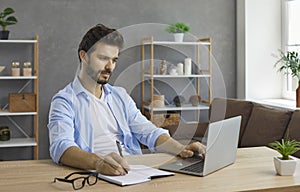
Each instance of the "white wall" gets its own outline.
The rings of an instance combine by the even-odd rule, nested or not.
[[[281,0],[237,0],[237,78],[237,97],[243,99],[256,99],[281,98],[282,83],[281,76],[273,66],[277,59],[273,55],[278,53],[278,51],[281,47]]]

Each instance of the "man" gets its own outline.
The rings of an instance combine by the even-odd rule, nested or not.
[[[101,24],[99,24],[89,30],[84,36],[78,48],[78,54],[80,62],[80,68],[78,74],[73,81],[53,97],[49,114],[49,123],[48,123],[50,143],[50,154],[53,160],[58,163],[83,169],[93,169],[100,173],[110,175],[124,175],[129,171],[129,167],[125,159],[118,154],[118,149],[116,145],[116,141],[121,142],[124,154],[142,154],[140,147],[139,142],[147,146],[151,151],[162,151],[178,155],[184,158],[193,156],[195,152],[204,153],[204,146],[197,142],[184,146],[170,137],[167,131],[156,127],[141,114],[131,97],[126,93],[125,89],[107,84],[108,81],[115,67],[118,59],[119,51],[123,45],[123,38],[121,34],[115,30],[108,28]]]

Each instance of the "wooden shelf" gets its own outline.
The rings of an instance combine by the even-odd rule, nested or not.
[[[207,74],[199,74],[183,75],[163,75],[155,74],[151,77],[156,78],[188,78],[192,77],[195,78],[200,77],[204,78],[211,77],[211,75]],[[150,79],[151,75],[149,74],[144,74],[144,77],[149,77]]]
[[[0,80],[24,80],[37,79],[37,76],[0,76]]]
[[[152,108],[154,112],[165,111],[180,111],[197,110],[208,110],[209,108],[209,106],[204,104],[201,104],[197,106],[192,106],[192,104],[185,104],[180,107],[176,107],[175,105],[168,105],[162,108]],[[147,105],[149,106],[144,106],[144,108],[150,111],[151,110],[151,106]]]
[[[36,43],[39,41],[35,40],[0,40],[0,43]]]
[[[34,138],[12,138],[8,141],[0,141],[0,148],[9,147],[22,147],[33,146],[37,146],[37,144]]]
[[[5,110],[6,111],[0,111],[0,116],[20,116],[33,115],[37,115],[37,112],[9,112]]]
[[[183,42],[167,41],[152,41],[154,42],[149,41],[145,41],[145,44],[151,44],[151,43],[155,45],[211,45],[211,43],[209,42],[203,42],[199,41],[195,42]]]

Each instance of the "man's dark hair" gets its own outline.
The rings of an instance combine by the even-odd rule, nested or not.
[[[113,29],[107,27],[102,24],[97,24],[97,25],[87,31],[87,32],[82,39],[79,45],[78,50],[78,54],[80,62],[81,62],[81,59],[79,54],[80,50],[84,50],[86,52],[91,51],[93,50],[89,50],[93,47],[93,45],[99,41],[110,45],[116,46],[120,49],[123,47],[124,41],[122,36],[117,30]]]

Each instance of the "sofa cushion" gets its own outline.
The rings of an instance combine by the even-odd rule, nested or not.
[[[296,139],[294,140],[300,141],[300,110],[295,110],[291,117],[291,119],[288,125],[287,130],[289,133],[289,137],[292,139]],[[300,158],[300,151],[299,151],[294,154],[294,156],[295,156],[299,158]]]
[[[228,118],[234,117],[240,115],[242,116],[239,138],[239,146],[240,144],[241,138],[244,132],[251,113],[253,105],[253,103],[249,101],[242,100],[236,99],[231,99],[218,98],[214,99],[211,105],[210,114],[210,122],[213,122]]]
[[[274,141],[279,140],[283,137],[292,113],[290,110],[282,109],[271,107],[266,106],[255,103],[252,112],[245,130],[242,136],[240,148],[242,147],[265,146]]]

